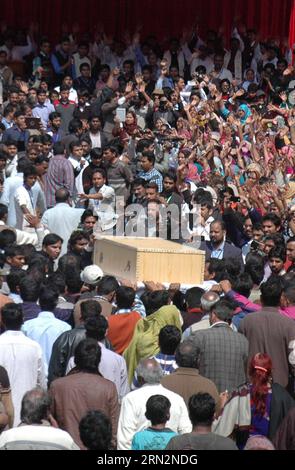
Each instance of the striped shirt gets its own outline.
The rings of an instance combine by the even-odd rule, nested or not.
[[[136,311],[137,312],[141,315],[142,319],[146,317],[146,311],[143,303],[140,298],[136,294],[134,304],[131,309],[119,309],[114,313],[119,314],[124,314]]]
[[[175,360],[175,356],[173,355],[166,355],[162,353],[159,353],[152,358],[156,360],[159,364],[160,364],[163,371],[164,375],[168,375],[174,372],[178,367]]]
[[[55,193],[57,189],[64,188],[68,190],[72,196],[74,192],[75,183],[74,174],[73,168],[70,162],[62,155],[54,155],[50,160],[48,170],[45,176],[45,191],[46,203],[48,208],[55,206]]]
[[[161,193],[163,189],[163,178],[160,172],[154,168],[147,172],[141,171],[140,171],[138,175],[139,178],[142,178],[149,183],[152,182],[157,184],[158,186],[158,192]]]

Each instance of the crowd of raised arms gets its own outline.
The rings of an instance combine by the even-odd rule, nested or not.
[[[0,377],[0,449],[187,450],[295,449],[295,70],[292,65],[292,50],[275,38],[259,38],[258,31],[234,24],[228,42],[221,31],[209,31],[201,37],[197,26],[167,40],[142,36],[140,28],[120,39],[106,34],[101,24],[94,33],[81,33],[77,24],[53,42],[42,35],[37,24],[32,24],[27,31],[13,31],[3,24],[0,36],[0,239],[1,294]],[[204,283],[196,285],[162,284],[145,279],[137,285],[103,271],[92,261],[96,234],[160,237],[200,248],[205,254]]]

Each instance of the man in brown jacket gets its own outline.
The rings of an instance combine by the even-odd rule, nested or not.
[[[98,371],[101,354],[100,347],[95,340],[88,338],[80,342],[75,351],[75,361],[76,367],[65,377],[57,379],[51,383],[49,392],[53,400],[53,404],[52,413],[61,428],[69,433],[81,449],[85,449],[80,439],[79,432],[79,422],[89,410],[98,410],[103,412],[110,420],[112,425],[113,443],[115,446],[119,409],[117,391],[114,383],[102,377]]]
[[[294,370],[288,361],[288,356],[291,350],[289,350],[289,343],[295,339],[295,321],[280,314],[278,309],[282,290],[281,284],[277,278],[270,279],[261,286],[261,302],[263,307],[261,311],[250,313],[241,321],[239,331],[246,336],[249,342],[249,362],[256,353],[266,353],[271,357],[273,365],[272,380],[284,387],[291,384],[293,378],[294,381]]]
[[[182,397],[188,407],[189,398],[196,393],[209,393],[214,399],[217,407],[219,407],[219,402],[220,398],[215,384],[210,380],[200,375],[197,369],[199,359],[197,349],[193,343],[188,340],[180,344],[176,350],[175,357],[178,368],[174,373],[164,376],[161,381],[161,384],[168,389],[182,396]]]

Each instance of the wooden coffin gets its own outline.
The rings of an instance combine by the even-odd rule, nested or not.
[[[127,279],[133,282],[140,281],[146,281],[193,284],[199,284],[203,282],[204,278],[205,252],[184,245],[158,238],[122,237],[115,237],[107,236],[95,240],[94,257],[94,263],[101,267],[104,273]]]

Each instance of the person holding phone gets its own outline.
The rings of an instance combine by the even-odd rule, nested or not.
[[[116,111],[116,115],[117,119],[121,122],[119,123],[124,123],[126,120],[126,109],[124,108],[117,108]]]

